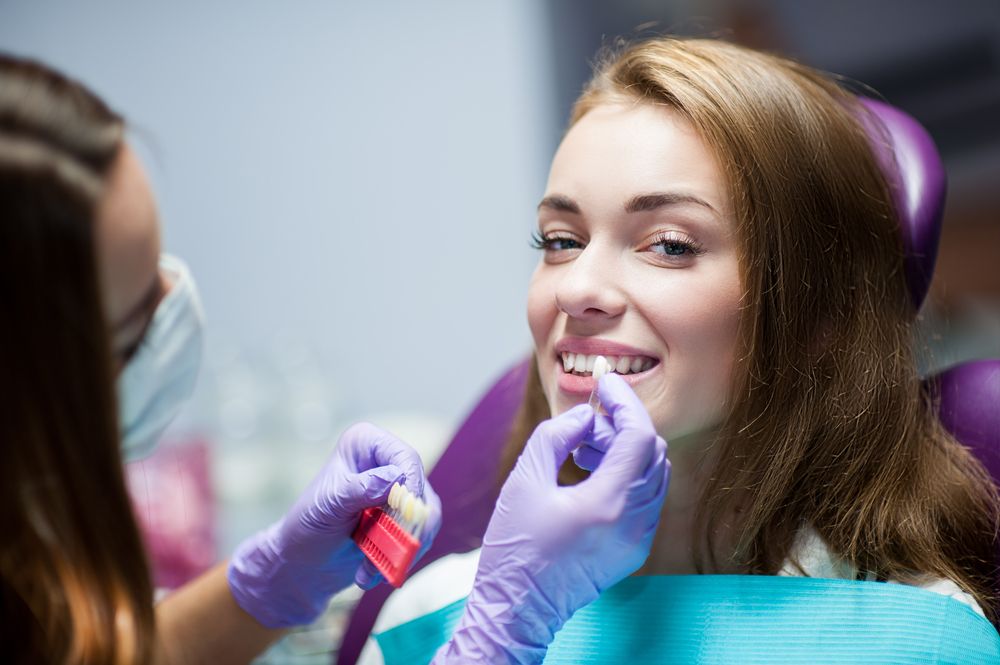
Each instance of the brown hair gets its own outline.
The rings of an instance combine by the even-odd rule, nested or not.
[[[15,662],[116,663],[150,662],[152,656],[153,622],[152,587],[139,532],[131,510],[122,470],[110,343],[102,305],[94,235],[95,213],[110,166],[123,145],[123,121],[88,90],[39,64],[0,54],[0,262],[7,276],[0,281],[0,404],[0,496],[4,544],[0,552],[0,621],[4,622],[0,651]]]
[[[714,152],[730,188],[744,292],[737,365],[727,415],[713,448],[714,467],[695,526],[699,570],[719,570],[719,561],[748,574],[775,574],[792,552],[795,536],[807,524],[815,528],[832,550],[864,571],[906,582],[927,574],[949,579],[973,594],[989,618],[996,620],[998,492],[981,464],[941,428],[929,397],[922,392],[912,348],[914,312],[904,279],[902,240],[889,190],[858,117],[864,112],[857,98],[817,71],[788,60],[714,40],[660,38],[637,44],[605,58],[573,109],[571,126],[599,104],[644,103],[667,106],[687,118]],[[532,428],[550,413],[536,373],[531,379],[505,458],[510,465]],[[722,543],[716,534],[725,523],[736,527],[734,536]]]

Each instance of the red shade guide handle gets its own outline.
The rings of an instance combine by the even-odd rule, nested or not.
[[[379,507],[372,507],[363,511],[357,528],[351,537],[366,556],[393,587],[399,588],[405,580],[409,569],[420,546],[420,542],[401,527]]]

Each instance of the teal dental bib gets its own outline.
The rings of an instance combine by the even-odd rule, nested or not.
[[[603,593],[597,601],[577,612],[556,635],[544,663],[742,663],[939,663],[1000,664],[1000,636],[991,624],[968,606],[940,594],[900,584],[792,577],[719,575],[629,577]],[[465,599],[376,635],[386,665],[428,663],[447,640],[461,616]]]

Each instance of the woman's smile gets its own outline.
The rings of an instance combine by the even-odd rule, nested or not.
[[[554,345],[558,360],[553,365],[559,390],[571,396],[587,396],[593,391],[595,384],[592,374],[597,356],[604,356],[610,367],[609,371],[619,374],[635,389],[637,384],[647,378],[660,363],[660,359],[650,352],[643,351],[633,346],[598,338],[565,337]]]

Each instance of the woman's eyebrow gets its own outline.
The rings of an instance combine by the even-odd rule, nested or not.
[[[668,206],[683,204],[696,204],[718,214],[715,208],[706,201],[693,195],[675,192],[658,192],[638,195],[632,198],[626,203],[624,208],[627,213],[645,212]]]
[[[543,198],[537,207],[539,211],[544,208],[550,209],[559,212],[566,212],[576,214],[580,214],[581,211],[579,205],[569,197],[563,195],[555,194]]]
[[[633,213],[651,211],[663,207],[686,204],[694,204],[705,208],[717,214],[717,210],[705,200],[690,194],[675,192],[657,192],[653,193],[636,195],[625,204],[624,209],[626,213]],[[558,212],[565,212],[575,214],[581,214],[581,207],[572,199],[562,194],[554,194],[544,197],[538,205],[538,210],[549,209]]]

